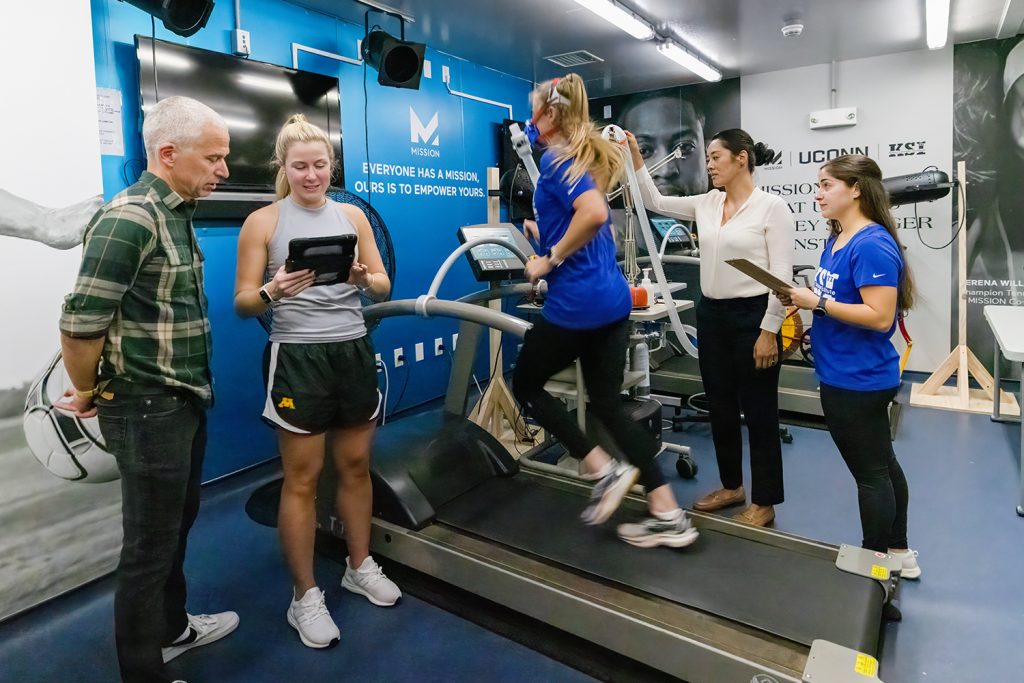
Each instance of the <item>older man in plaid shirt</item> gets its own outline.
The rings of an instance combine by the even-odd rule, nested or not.
[[[185,611],[186,587],[183,569],[187,536],[199,509],[201,472],[206,440],[206,410],[213,402],[210,366],[211,337],[203,284],[203,258],[191,225],[196,198],[209,195],[228,173],[229,134],[223,119],[210,108],[190,98],[170,97],[147,110],[142,131],[149,163],[141,178],[104,206],[86,228],[81,267],[72,293],[66,297],[60,324],[64,364],[75,387],[64,406],[82,416],[97,414],[107,448],[117,459],[122,481],[123,546],[118,567],[115,600],[115,632],[121,676],[126,683],[168,683],[173,679],[164,673],[164,663],[191,648],[217,640],[237,628],[238,614],[189,615]]]

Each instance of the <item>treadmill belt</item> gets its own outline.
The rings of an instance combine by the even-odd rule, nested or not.
[[[640,549],[620,541],[615,534],[616,524],[628,518],[623,509],[602,527],[588,527],[578,519],[586,500],[583,496],[534,481],[532,477],[492,478],[442,507],[436,514],[439,522],[539,557],[782,637],[809,646],[818,637],[874,656],[877,650],[884,593],[877,581],[842,572],[831,561],[703,528],[697,542],[684,549]]]

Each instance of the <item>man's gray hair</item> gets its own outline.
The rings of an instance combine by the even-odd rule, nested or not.
[[[160,146],[169,143],[186,148],[196,142],[210,125],[226,129],[226,123],[220,115],[208,106],[192,98],[177,96],[163,99],[145,111],[142,133],[147,156],[151,159],[155,159]]]

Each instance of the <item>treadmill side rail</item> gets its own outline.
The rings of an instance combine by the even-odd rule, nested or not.
[[[846,544],[841,544],[836,560],[836,565],[840,570],[880,581],[887,591],[902,565],[900,561],[890,555]]]
[[[824,640],[814,640],[810,652],[802,678],[803,683],[882,683],[878,677],[878,661],[873,657]]]

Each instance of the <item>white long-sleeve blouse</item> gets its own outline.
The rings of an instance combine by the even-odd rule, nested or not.
[[[768,291],[766,287],[726,263],[727,259],[746,258],[787,282],[792,280],[793,247],[795,234],[793,216],[786,203],[779,197],[755,188],[749,198],[727,222],[722,223],[725,192],[716,190],[694,196],[678,197],[661,195],[647,170],[642,168],[637,175],[644,204],[649,210],[668,217],[696,222],[700,243],[700,281],[702,294],[711,298],[720,299],[758,296]],[[785,316],[785,309],[775,296],[769,296],[768,307],[759,327],[770,332],[778,332]]]

